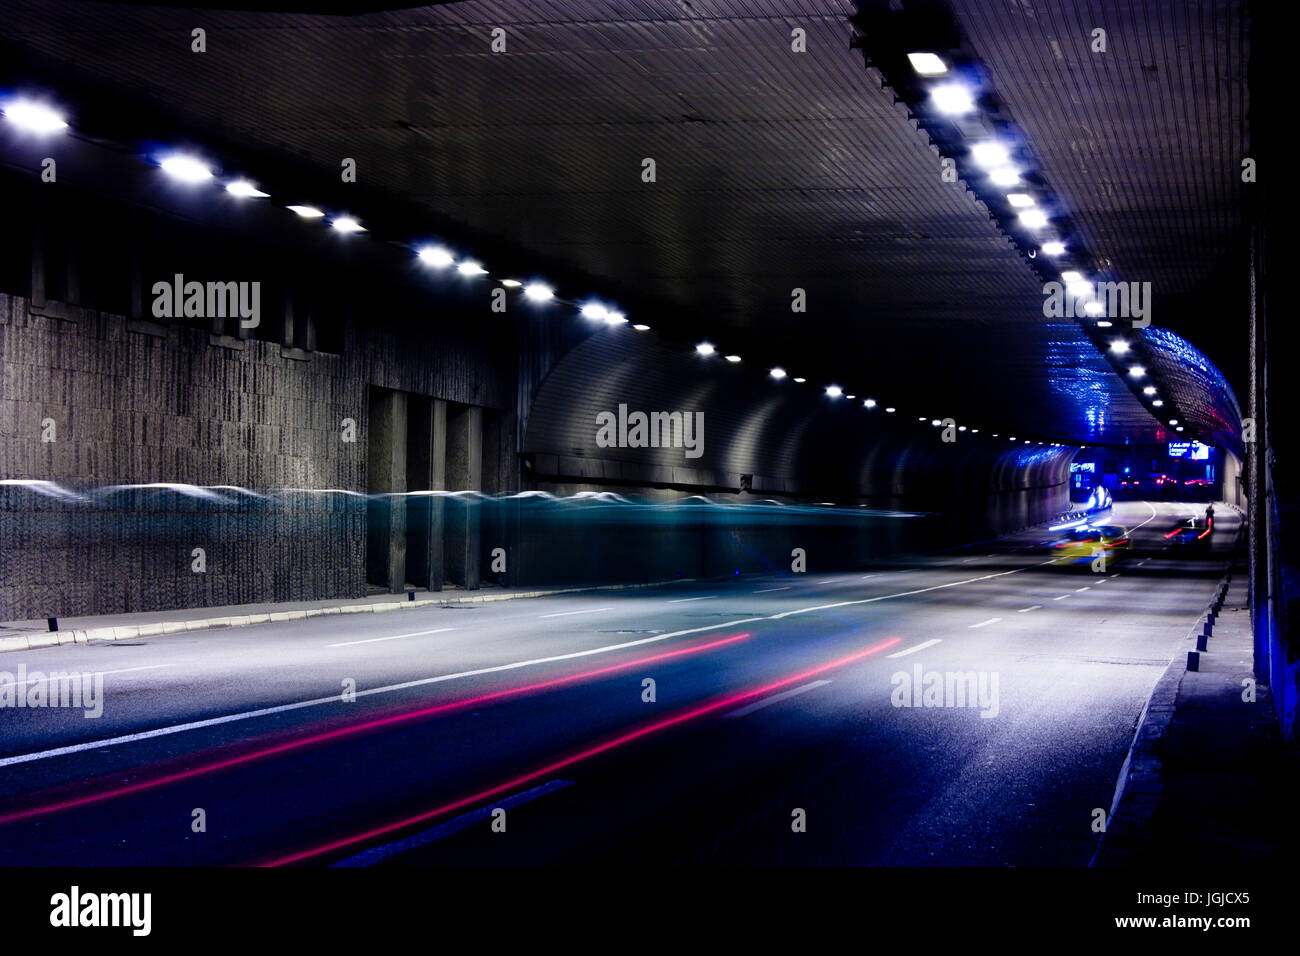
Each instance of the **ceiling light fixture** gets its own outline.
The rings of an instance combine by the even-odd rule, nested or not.
[[[345,215],[336,217],[331,221],[332,228],[341,233],[346,234],[353,234],[367,231],[358,220],[350,216]]]
[[[183,154],[172,154],[163,158],[159,163],[160,168],[171,177],[179,181],[191,184],[203,182],[213,177],[213,171],[209,165],[196,157]]]
[[[44,135],[63,131],[68,128],[68,124],[63,116],[52,107],[32,100],[22,99],[13,99],[4,104],[0,109],[7,120],[26,132]]]
[[[417,257],[423,263],[438,268],[445,268],[456,262],[454,257],[446,248],[439,246],[423,246],[417,250]]]
[[[975,108],[975,103],[971,93],[967,87],[958,83],[947,83],[931,89],[931,101],[936,109],[943,114],[958,115],[972,112]]]
[[[228,193],[239,198],[265,198],[269,197],[269,193],[262,191],[253,183],[246,179],[239,179],[228,183],[225,188]]]
[[[912,52],[907,55],[910,64],[917,74],[927,77],[947,74],[948,68],[943,59],[934,53],[926,52]]]

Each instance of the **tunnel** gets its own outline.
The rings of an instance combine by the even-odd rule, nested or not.
[[[1269,227],[1278,217],[1278,10],[1252,0],[890,0],[661,2],[183,3],[0,2],[0,722],[0,861],[20,876],[37,866],[192,868],[287,866],[284,894],[303,893],[302,867],[603,869],[638,865],[647,849],[683,874],[816,867],[878,875],[908,868],[1063,872],[1012,885],[1040,901],[1083,872],[1105,872],[1112,895],[1086,918],[1115,934],[1131,918],[1267,922],[1268,870],[1287,858],[1299,667],[1289,620],[1295,587],[1289,322],[1268,312]],[[1175,882],[1141,884],[1136,873],[1195,866],[1242,877],[1257,901],[1206,902]],[[410,890],[375,879],[361,888],[381,911]],[[49,920],[75,927],[80,904],[66,895]],[[182,839],[159,821],[183,805]],[[972,908],[995,892],[972,875]]]

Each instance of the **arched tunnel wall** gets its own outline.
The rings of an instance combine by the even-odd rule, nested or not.
[[[655,580],[789,570],[801,548],[812,571],[890,562],[910,552],[986,538],[1044,521],[1068,508],[1068,472],[1074,449],[1018,443],[922,424],[913,416],[862,407],[862,397],[832,401],[813,385],[771,380],[766,374],[697,355],[625,329],[610,329],[591,336],[566,355],[543,381],[529,414],[524,443],[524,475],[534,493],[522,499],[490,502],[485,525],[515,545],[511,574],[494,576],[515,583],[571,583],[580,581]],[[660,444],[637,432],[635,412],[691,415],[704,426],[693,444]]]

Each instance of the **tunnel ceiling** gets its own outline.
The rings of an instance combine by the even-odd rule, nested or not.
[[[941,178],[939,156],[892,90],[851,46],[853,5],[843,0],[531,3],[507,0],[448,4],[350,17],[235,11],[185,11],[94,3],[1,4],[0,40],[53,73],[88,78],[125,104],[146,103],[189,130],[336,178],[340,157],[354,157],[364,186],[478,236],[496,237],[648,298],[634,317],[671,336],[708,338],[756,363],[780,363],[815,386],[831,382],[913,413],[1067,442],[1156,441],[1169,437],[1074,321],[1044,319],[1042,281],[969,190]],[[1240,359],[1222,332],[1243,247],[1233,186],[1246,135],[1241,10],[1232,2],[1099,4],[1112,45],[1104,60],[1087,59],[1090,19],[1068,0],[1019,3],[961,0],[949,11],[1091,246],[1123,277],[1157,285],[1155,321],[1200,345],[1233,378]],[[1221,397],[1192,374],[1181,382],[1187,420],[1222,422],[1232,418]],[[208,31],[208,52],[191,53],[188,36],[196,25]],[[507,53],[489,52],[492,28],[506,28]],[[791,51],[791,29],[807,31],[807,53]],[[795,288],[806,290],[807,312],[790,311]],[[656,182],[642,182],[642,160],[655,159]]]

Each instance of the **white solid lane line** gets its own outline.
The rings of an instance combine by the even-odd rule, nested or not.
[[[1039,609],[1043,606],[1037,604],[1025,608],[1019,609],[1018,613],[1024,613]]]
[[[328,647],[342,647],[381,642],[447,632],[456,629],[452,627],[441,628],[395,635],[329,644]]]
[[[763,708],[831,683],[829,680],[816,680],[807,684],[801,685],[791,689],[762,699],[725,715],[727,719],[737,718],[745,716]]]
[[[780,587],[775,587],[756,590],[750,593],[756,594],[787,590],[792,588],[792,586],[784,586]]]
[[[909,655],[915,653],[942,642],[941,639],[932,639],[914,646],[892,654],[886,655],[887,658],[897,658]]]
[[[590,613],[613,610],[613,606],[562,612],[558,612],[540,615],[539,618],[551,618]]]
[[[682,603],[716,598],[716,595],[711,595],[707,596],[703,596],[680,599],[669,600],[667,603]]]
[[[0,758],[0,767],[8,766],[95,749],[125,744],[182,732],[283,713],[316,706],[339,703],[342,699],[342,693],[328,696],[163,727],[156,729],[23,754]],[[616,644],[542,658],[515,662],[440,675],[357,691],[351,696],[358,698],[393,692],[449,681],[600,654],[698,633],[719,630],[765,619],[760,617],[752,617],[667,633]]]
[[[979,623],[968,626],[973,629],[985,627],[985,626],[996,623],[1003,619],[1000,617],[995,617]]]
[[[768,620],[778,620],[795,615],[859,605],[910,596],[992,579],[1051,564],[1050,560],[1037,564],[948,583],[868,598],[838,602],[830,604],[818,605],[796,609],[769,616]]]

